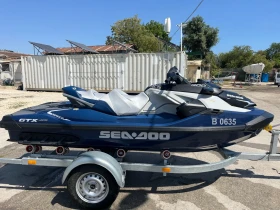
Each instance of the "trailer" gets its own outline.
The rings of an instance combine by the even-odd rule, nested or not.
[[[58,155],[53,152],[49,154],[29,154],[28,156],[17,159],[18,158],[0,158],[0,163],[9,164],[44,166],[62,167],[66,168],[61,182],[67,184],[67,189],[74,200],[80,204],[82,208],[100,209],[108,207],[114,202],[117,197],[120,188],[125,186],[126,171],[156,172],[161,173],[165,176],[170,173],[181,174],[187,174],[209,172],[222,169],[239,160],[268,161],[280,161],[280,155],[277,151],[277,146],[279,139],[280,130],[271,130],[270,150],[266,153],[242,153],[233,151],[223,148],[218,149],[217,151],[224,159],[218,162],[195,165],[171,165],[168,161],[170,154],[167,150],[161,153],[163,160],[161,164],[136,163],[128,162],[123,162],[122,158],[116,158],[113,156],[104,152],[98,151],[88,151],[84,152],[78,151],[71,155]]]

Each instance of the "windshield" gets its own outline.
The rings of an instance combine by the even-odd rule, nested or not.
[[[277,78],[280,78],[280,74],[277,74]]]

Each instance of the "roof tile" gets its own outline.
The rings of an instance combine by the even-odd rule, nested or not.
[[[117,50],[126,50],[125,47],[118,45],[99,45],[97,46],[89,46],[87,47],[91,48],[96,51],[101,52],[109,52]],[[55,48],[58,50],[64,53],[77,53],[82,52],[82,49],[77,47],[64,47],[60,48]],[[127,47],[131,48],[134,46],[130,44],[125,44]]]

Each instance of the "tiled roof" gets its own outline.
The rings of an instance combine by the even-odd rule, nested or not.
[[[122,50],[126,50],[126,48],[122,46],[118,45],[100,45],[98,46],[87,46],[89,47],[96,51],[101,52],[109,52]],[[82,52],[82,49],[77,47],[66,47],[62,48],[55,48],[58,50],[62,52],[67,54],[68,53],[77,53]],[[128,47],[131,48],[133,48],[133,45],[128,44],[124,44]]]
[[[0,50],[0,58],[4,57],[4,59],[19,58],[22,56],[25,56],[29,54],[27,54],[14,52],[8,51],[4,51]]]

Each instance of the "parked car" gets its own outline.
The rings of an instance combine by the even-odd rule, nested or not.
[[[277,72],[275,73],[274,84],[278,85],[279,88],[280,84],[280,72]]]

